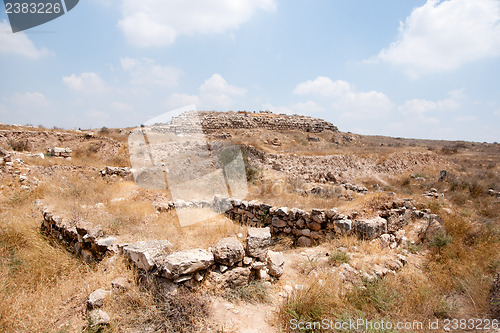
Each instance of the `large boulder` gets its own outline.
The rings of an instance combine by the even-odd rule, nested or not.
[[[271,244],[271,238],[270,227],[264,228],[249,228],[247,234],[247,252],[249,256],[257,258],[264,262],[268,249]]]
[[[167,240],[155,240],[153,241],[141,241],[131,244],[127,245],[123,247],[123,251],[125,255],[136,267],[145,271],[149,271],[154,268],[159,258],[166,255],[172,246]]]
[[[374,239],[387,232],[387,220],[381,217],[377,217],[373,219],[359,220],[355,222],[355,230],[359,237],[370,240]]]
[[[214,257],[213,253],[202,249],[192,249],[175,252],[163,258],[161,265],[161,269],[162,275],[168,278],[177,278],[182,275],[186,275],[207,269],[214,263]]]
[[[347,235],[351,233],[353,228],[352,223],[352,221],[348,219],[342,219],[340,220],[336,220],[332,223],[334,223],[334,230],[335,232],[343,235]]]
[[[245,256],[245,251],[243,246],[236,237],[230,237],[221,239],[217,242],[212,251],[214,255],[214,259],[216,263],[218,263],[229,266],[232,266],[243,259]]]
[[[276,277],[280,277],[283,274],[285,258],[282,252],[277,252],[269,250],[267,253],[267,266],[269,275]]]

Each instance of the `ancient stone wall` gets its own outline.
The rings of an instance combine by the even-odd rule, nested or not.
[[[409,200],[395,200],[385,206],[380,212],[378,217],[371,219],[357,219],[353,216],[346,216],[340,213],[334,208],[329,210],[319,209],[314,209],[307,211],[295,208],[281,207],[276,207],[256,201],[247,201],[231,198],[215,197],[213,201],[205,201],[199,200],[187,202],[181,201],[170,202],[155,206],[159,212],[175,209],[200,208],[210,208],[217,212],[223,213],[237,223],[253,227],[269,227],[273,236],[285,235],[293,239],[295,244],[302,246],[311,246],[316,243],[342,235],[356,234],[360,238],[369,240],[374,239],[384,234],[390,234],[394,236],[414,219],[420,219],[437,220],[437,216],[429,213],[417,210]],[[406,239],[401,237],[390,237],[393,248]]]
[[[46,208],[43,208],[43,220],[41,226],[42,233],[51,237],[66,247],[69,251],[77,256],[82,258],[85,262],[90,263],[97,262],[103,259],[109,251],[112,251],[111,246],[115,243],[116,239],[112,237],[105,237],[99,225],[95,227],[87,225],[83,222],[74,220],[67,220],[55,214]]]
[[[152,277],[153,284],[167,285],[184,284],[193,285],[200,282],[206,278],[210,278],[214,283],[223,287],[233,287],[247,284],[254,279],[270,281],[279,278],[283,273],[284,257],[281,252],[270,251],[271,239],[271,233],[269,228],[248,228],[246,239],[239,239],[235,237],[222,238],[212,249],[191,249],[173,252],[169,240],[155,240],[141,241],[129,244],[118,244],[116,238],[104,235],[100,227],[87,225],[83,221],[67,220],[55,214],[49,209],[43,208],[43,221],[41,227],[42,233],[63,245],[72,253],[89,263],[99,262],[107,255],[122,253],[129,261],[142,275]]]
[[[306,132],[317,133],[327,131],[337,132],[338,128],[332,124],[321,119],[306,116],[292,115],[286,115],[282,114],[278,115],[267,112],[251,113],[253,112],[227,112],[201,111],[196,113],[191,112],[187,112],[173,118],[170,124],[165,126],[163,124],[160,128],[176,133],[187,133],[196,132],[201,127],[204,133],[210,134],[212,133],[230,129],[254,129],[259,128],[282,131],[287,130],[298,130]]]

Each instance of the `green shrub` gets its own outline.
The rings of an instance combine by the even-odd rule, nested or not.
[[[329,261],[332,265],[337,266],[344,263],[348,263],[351,259],[349,255],[344,251],[340,251],[340,250],[330,254],[329,259]]]
[[[431,243],[434,246],[440,250],[450,244],[452,240],[451,236],[450,236],[444,232],[440,232],[434,236]]]
[[[376,280],[365,280],[363,285],[357,287],[348,297],[348,298],[357,309],[362,311],[369,307],[373,307],[378,312],[383,314],[391,311],[395,307],[398,296],[395,291],[391,290],[385,280],[374,279]]]
[[[240,286],[235,288],[231,288],[227,289],[223,292],[222,297],[231,302],[238,302],[242,301],[252,303],[269,303],[271,300],[269,289],[269,287],[259,281],[253,281],[247,285]]]

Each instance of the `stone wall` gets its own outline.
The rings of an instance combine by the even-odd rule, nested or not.
[[[161,288],[175,288],[175,284],[182,284],[191,287],[207,279],[222,288],[242,286],[255,279],[268,281],[277,279],[283,274],[284,262],[284,257],[282,253],[269,250],[271,243],[271,234],[269,228],[249,228],[245,239],[234,237],[229,237],[219,240],[211,249],[189,249],[175,252],[171,251],[171,245],[167,240],[155,241],[142,241],[122,246],[121,250],[135,268],[142,274],[154,278],[147,282]]]
[[[53,148],[48,147],[47,149],[46,147],[46,152],[48,156],[60,157],[65,158],[71,159],[72,151],[72,149],[70,148],[53,147]]]
[[[85,262],[90,263],[97,262],[103,259],[109,252],[114,252],[111,248],[117,239],[111,237],[105,237],[102,230],[99,226],[94,227],[87,225],[83,222],[75,220],[66,220],[50,211],[48,208],[43,208],[43,220],[41,226],[42,233],[53,238],[59,243],[65,246],[69,251],[77,256],[82,258]]]
[[[221,287],[234,287],[246,284],[255,279],[270,281],[277,279],[283,274],[284,258],[282,253],[269,250],[271,243],[271,233],[269,228],[249,228],[246,237],[241,239],[234,237],[223,238],[211,249],[190,249],[179,251],[172,251],[172,245],[166,240],[157,240],[141,241],[129,244],[118,244],[116,238],[104,235],[101,228],[97,226],[93,227],[81,221],[71,220],[66,220],[55,214],[48,208],[43,208],[43,221],[41,225],[41,232],[57,242],[65,246],[67,250],[89,263],[99,262],[107,255],[122,253],[139,272],[143,276],[152,277],[144,281],[152,281],[156,285],[171,285],[184,284],[192,286],[208,278],[215,284]]]
[[[294,243],[300,246],[311,246],[316,243],[342,235],[354,234],[363,239],[372,240],[384,234],[395,234],[409,224],[412,219],[429,219],[436,220],[438,216],[418,210],[412,204],[410,199],[402,200],[395,200],[385,205],[376,218],[370,219],[356,219],[356,215],[346,216],[340,213],[334,208],[329,210],[319,209],[314,209],[307,211],[295,208],[281,207],[276,207],[256,201],[247,201],[231,198],[216,197],[211,201],[198,200],[189,202],[179,200],[155,206],[159,212],[175,209],[198,208],[210,208],[219,213],[224,213],[227,217],[240,224],[252,227],[269,227],[273,236],[285,235],[293,239]],[[402,237],[398,237],[400,242]]]
[[[203,128],[203,132],[209,134],[230,129],[255,129],[259,128],[282,131],[285,130],[298,130],[306,132],[317,133],[327,131],[337,132],[338,128],[332,124],[324,120],[312,117],[295,115],[273,114],[269,112],[260,112],[256,113],[248,112],[227,112],[201,111],[196,113],[191,112],[187,112],[172,118],[171,123],[165,126],[163,124],[160,128],[177,133],[190,133],[200,128]]]

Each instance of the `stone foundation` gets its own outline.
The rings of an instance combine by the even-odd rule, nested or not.
[[[115,237],[105,236],[99,226],[95,227],[87,226],[83,221],[66,220],[56,215],[47,208],[43,208],[43,221],[41,225],[41,232],[57,242],[65,246],[68,250],[88,263],[100,262],[106,255],[120,253],[125,256],[133,267],[137,269],[143,281],[148,281],[157,286],[164,286],[182,284],[193,286],[208,278],[215,284],[221,287],[234,287],[247,284],[254,279],[269,281],[277,279],[283,274],[284,258],[280,252],[275,252],[268,250],[271,243],[271,233],[269,228],[250,228],[246,239],[239,239],[235,237],[222,238],[212,249],[191,249],[173,252],[171,248],[171,244],[166,240],[141,241],[130,244],[117,244]]]
[[[176,117],[173,117],[170,124],[151,127],[156,131],[166,131],[176,133],[185,133],[200,132],[200,126],[204,134],[220,133],[229,129],[264,129],[281,131],[290,130],[297,130],[305,132],[318,133],[328,131],[337,132],[338,128],[332,124],[324,120],[305,116],[281,114],[277,115],[270,112],[227,112],[201,111],[199,112],[186,112]]]
[[[101,260],[110,252],[114,252],[111,248],[117,239],[110,237],[105,237],[100,226],[94,227],[87,225],[83,222],[74,220],[66,220],[59,216],[54,214],[48,208],[43,208],[43,221],[41,225],[41,229],[42,233],[53,238],[55,240],[66,247],[72,253],[81,258],[88,263],[93,263]]]
[[[412,218],[438,217],[416,210],[411,203],[411,200],[396,200],[382,210],[377,218],[369,219],[356,219],[339,213],[335,207],[329,210],[319,209],[314,209],[307,211],[295,208],[281,207],[276,207],[256,201],[248,201],[231,198],[225,198],[216,196],[213,201],[200,200],[190,201],[179,200],[155,206],[160,213],[174,209],[197,208],[210,208],[216,212],[225,214],[229,218],[242,225],[253,227],[269,227],[273,236],[285,235],[293,239],[295,244],[301,246],[311,246],[325,240],[344,235],[354,234],[363,239],[371,240],[388,233],[395,234],[410,222]]]

